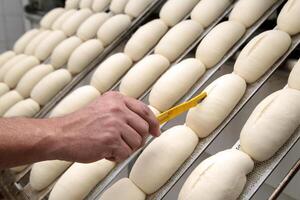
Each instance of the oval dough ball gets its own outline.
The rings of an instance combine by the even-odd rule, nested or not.
[[[300,1],[298,0],[289,0],[285,5],[281,11],[277,19],[277,24],[279,29],[288,33],[291,35],[294,35],[300,32],[300,20],[298,20],[300,17],[300,11],[299,13],[300,7]]]
[[[77,74],[79,73],[86,67],[96,58],[100,55],[103,50],[104,49],[102,44],[99,40],[95,39],[91,39],[93,40],[89,40],[83,43],[74,50],[71,55],[68,61],[67,67],[69,71],[73,74]]]
[[[124,49],[124,53],[125,53],[130,56],[133,60],[133,61],[137,61],[141,59],[143,57],[152,49],[168,30],[168,28],[165,23],[161,20],[160,19],[156,19],[149,22],[142,26],[134,33],[126,44],[125,48]]]
[[[189,19],[178,24],[168,31],[165,35],[160,41],[155,48],[155,52],[156,54],[160,54],[164,56],[169,59],[170,62],[172,62],[178,58],[201,34],[203,30],[202,26],[198,23]]]
[[[167,70],[170,65],[170,62],[164,57],[158,54],[153,54],[155,55],[150,55],[144,58],[133,66],[123,78],[121,82],[120,87],[119,89],[122,94],[135,98],[137,98],[141,96],[159,77],[163,72]]]
[[[23,98],[17,91],[11,91],[5,94],[0,97],[0,117],[4,115],[11,107],[20,101],[24,99]]]
[[[27,58],[27,56],[23,54],[18,54],[20,55],[17,55],[8,60],[0,69],[0,82],[3,82],[4,80],[4,78],[6,74],[13,66]]]
[[[54,30],[62,30],[62,25],[77,12],[75,9],[72,9],[67,11],[63,14],[53,23],[52,28]]]
[[[283,31],[277,30],[270,30],[272,31],[267,31],[260,34],[252,39],[243,49],[239,55],[235,63],[234,68],[234,72],[246,80],[247,83],[252,83],[259,79],[279,58],[287,51],[291,43],[291,39],[289,35]]]
[[[133,166],[129,178],[140,188],[147,194],[152,194],[165,184],[169,179],[192,153],[198,143],[198,138],[196,134],[189,128],[185,126],[175,126],[165,132],[158,138],[149,144],[141,154]]]
[[[92,6],[92,10],[95,12],[101,12],[105,11],[105,10],[109,5],[111,1],[112,0],[94,0]]]
[[[24,53],[26,47],[35,36],[40,33],[40,30],[36,29],[31,29],[33,30],[28,31],[17,40],[14,45],[13,49],[17,54]],[[1,61],[0,64],[1,66]]]
[[[89,17],[93,14],[91,10],[89,9],[82,9],[78,11],[77,11],[73,14],[62,24],[61,29],[66,35],[70,37],[70,36],[74,35],[81,24]]]
[[[293,68],[289,76],[288,83],[288,84],[290,88],[300,90],[300,77],[299,79],[300,75],[300,60],[298,60],[298,61],[294,67]]]
[[[33,100],[31,99],[27,99],[22,101],[21,101],[17,103],[8,110],[4,115],[4,117],[8,118],[15,117],[32,117],[37,113],[39,112],[40,108],[39,104]],[[26,169],[26,166],[25,167]]]
[[[54,185],[53,189],[50,194],[49,200],[63,200],[61,199],[67,200],[84,199],[91,191],[102,179],[106,177],[109,172],[114,168],[115,164],[116,163],[103,159],[102,160],[92,163],[87,164],[75,163],[59,178],[58,182]]]
[[[11,59],[16,56],[16,53],[13,51],[7,51],[5,52],[0,55],[0,70],[4,64]]]
[[[231,4],[232,0],[201,0],[192,11],[191,14],[191,19],[196,21],[202,25],[205,28],[211,25],[226,9]]]
[[[237,21],[245,25],[247,28],[251,26],[269,9],[277,0],[263,0],[265,1],[257,0],[239,0],[235,5],[229,16],[229,20],[232,21]]]
[[[66,0],[65,5],[65,9],[69,10],[72,9],[78,9],[79,7],[80,0]]]
[[[205,72],[205,67],[198,59],[189,58],[172,67],[164,74],[160,77],[153,87],[150,93],[149,98],[149,102],[151,106],[162,112],[167,110],[170,108],[187,92]]]
[[[93,0],[81,0],[79,5],[80,9],[85,9],[86,8],[91,9],[92,8]]]
[[[153,1],[151,0],[129,0],[127,4],[126,5],[125,9],[125,13],[130,16],[137,18]]]
[[[71,81],[72,77],[68,70],[62,69],[55,71],[47,75],[40,81],[35,86],[32,90],[31,94],[31,98],[37,102],[41,105],[45,105],[47,103],[59,92]]]
[[[69,58],[75,49],[81,45],[82,43],[81,39],[75,36],[68,38],[60,43],[56,47],[53,51],[50,58],[50,62],[52,66],[56,69],[58,69],[62,67],[67,63]]]
[[[50,117],[60,117],[64,115],[72,113],[84,107],[89,104],[96,99],[100,95],[99,91],[92,86],[86,85],[88,86],[84,86],[77,89],[67,96],[55,107],[51,113]]]
[[[241,24],[237,22],[231,21],[226,21],[219,24],[212,29],[203,39],[199,45],[197,49],[196,56],[196,58],[202,61],[206,67],[206,68],[210,68],[216,65],[224,56],[245,33],[245,27]]]
[[[56,46],[61,42],[66,39],[66,38],[65,34],[61,31],[57,30],[59,31],[54,31],[52,32],[36,47],[34,55],[40,60],[45,60],[49,57]]]
[[[108,13],[98,13],[91,16],[81,24],[77,31],[77,36],[83,40],[85,41],[91,39],[95,38],[97,36],[97,32],[98,30],[102,25],[110,16]]]
[[[181,1],[183,0],[170,0],[166,2],[161,9],[159,15],[161,20],[163,20],[167,25],[171,27],[177,24],[178,23],[185,17],[190,13],[193,8],[199,1],[200,0],[187,0]]]
[[[41,30],[28,44],[25,49],[25,51],[24,51],[26,55],[34,55],[36,49],[39,44],[43,41],[50,35],[51,31],[47,30]]]
[[[48,29],[50,29],[53,24],[57,18],[59,18],[65,11],[65,9],[63,8],[56,8],[50,11],[41,19],[40,24],[41,28]]]
[[[4,83],[1,83],[0,81],[0,99],[1,97],[2,96],[8,92],[9,92],[10,88]]]
[[[126,6],[129,0],[112,0],[112,1],[109,8],[114,14],[117,14],[124,13],[125,6]]]
[[[130,26],[131,22],[131,20],[129,16],[122,14],[118,14],[108,19],[100,28],[97,33],[98,38],[101,40],[104,45],[104,46],[108,46],[110,44],[122,33]]]
[[[109,90],[122,76],[132,65],[133,64],[131,59],[126,54],[122,53],[118,53],[113,55],[108,58],[98,66],[91,79],[91,83],[90,84],[96,88],[102,93],[103,93]]]
[[[6,74],[4,78],[4,82],[11,88],[15,88],[20,80],[24,75],[26,73],[31,69],[36,66],[40,63],[38,59],[36,57],[32,56],[29,56],[25,58],[20,62],[16,63]]]
[[[144,200],[146,199],[146,195],[129,179],[127,178],[123,178],[118,181],[105,191],[101,197],[100,196],[99,200]]]
[[[200,200],[230,200],[237,199],[242,192],[247,180],[246,175],[252,171],[254,164],[250,157],[246,154],[240,151],[234,149],[230,149],[218,153],[214,156],[210,157],[199,164],[190,175],[184,184],[181,190],[179,195],[178,200]]]
[[[240,141],[241,145],[241,149],[249,155],[254,159],[258,161],[264,161],[272,157],[278,150],[289,138],[296,130],[300,123],[300,91],[292,89],[286,88],[269,96],[260,103],[255,109],[247,121],[241,132]]]
[[[43,64],[38,66],[37,66],[28,71],[20,80],[16,88],[16,92],[17,91],[25,98],[29,97],[32,90],[37,83],[44,77],[55,70],[53,68],[51,65],[47,65]]]

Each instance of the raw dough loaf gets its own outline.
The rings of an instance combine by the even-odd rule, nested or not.
[[[24,99],[23,98],[17,91],[11,91],[5,94],[0,97],[0,117],[4,115],[11,107],[20,101]]]
[[[152,194],[165,184],[169,179],[178,169],[183,163],[192,153],[194,149],[198,143],[198,138],[196,134],[189,128],[185,126],[175,126],[165,132],[158,138],[148,145],[139,157],[133,166],[129,178],[140,188],[147,194]]]
[[[65,9],[63,8],[56,8],[50,11],[41,19],[40,24],[41,28],[48,29],[52,28],[51,27],[57,18],[58,19],[65,11]]]
[[[113,55],[108,58],[98,66],[91,79],[91,85],[98,89],[101,93],[103,93],[109,90],[122,76],[132,65],[133,64],[131,59],[126,54],[122,53],[118,53]]]
[[[229,74],[221,77],[216,80],[207,87],[204,91],[206,91],[208,95],[198,106],[189,110],[186,121],[186,125],[192,129],[196,132],[201,139],[207,136],[222,123],[222,122],[231,112],[240,100],[244,94],[246,89],[246,84],[244,80],[237,75],[233,74]]]
[[[40,33],[40,30],[36,29],[31,29],[33,30],[28,31],[18,39],[15,43],[13,48],[14,52],[18,53],[16,54],[24,53],[26,47],[35,36]]]
[[[155,48],[155,52],[156,54],[160,54],[164,56],[169,59],[170,62],[174,61],[196,40],[198,36],[200,36],[203,30],[202,26],[198,23],[192,20],[187,20],[178,24],[168,31],[165,35],[160,41]]]
[[[78,9],[79,7],[80,0],[66,0],[65,5],[65,9],[69,10],[72,9]]]
[[[247,28],[251,26],[278,0],[239,0],[235,5],[229,16],[229,20],[232,21],[237,21],[244,24]]]
[[[20,80],[16,88],[16,92],[17,91],[25,98],[29,97],[32,90],[37,83],[44,77],[55,70],[53,68],[51,65],[47,65],[43,64],[38,66],[37,66],[28,71]]]
[[[27,165],[23,165],[21,166],[10,168],[10,172],[11,171],[14,173],[18,173],[24,170],[29,166]]]
[[[14,51],[7,51],[3,53],[0,55],[0,70],[1,68],[5,63],[17,55],[16,54]]]
[[[7,72],[16,64],[20,62],[21,63],[25,58],[26,60],[27,56],[23,54],[19,54],[19,55],[14,56],[6,62],[5,63],[0,69],[0,82],[3,82],[4,80],[4,78]]]
[[[64,33],[69,37],[75,34],[80,25],[89,17],[93,14],[91,10],[89,9],[82,9],[78,11],[77,11],[73,14],[72,14],[70,18],[69,18],[62,24],[61,28]]]
[[[200,0],[183,0],[185,1],[179,0],[170,0],[166,2],[161,9],[159,15],[161,20],[163,20],[167,25],[171,27],[175,25],[181,21],[185,16],[187,16],[199,1]]]
[[[102,25],[110,16],[108,13],[98,13],[91,16],[81,24],[77,31],[77,36],[83,40],[85,41],[91,39],[95,38],[97,36],[97,32],[98,30]]]
[[[153,87],[150,93],[149,98],[150,105],[162,112],[170,108],[188,91],[205,72],[205,66],[198,60],[193,58],[189,58],[172,67],[164,74],[160,77]]]
[[[68,70],[62,69],[55,71],[47,75],[42,79],[37,84],[32,90],[31,94],[31,98],[37,102],[41,105],[45,105],[47,103],[71,81],[72,77]]]
[[[52,28],[54,30],[60,30],[62,29],[62,25],[78,11],[74,9],[72,9],[67,11],[63,14],[53,23]]]
[[[124,13],[125,6],[126,6],[129,0],[112,0],[112,1],[109,8],[114,14],[117,14]]]
[[[67,67],[69,71],[73,74],[77,74],[79,73],[93,61],[96,57],[100,55],[100,54],[103,50],[104,49],[102,44],[99,40],[95,39],[91,39],[93,40],[89,40],[83,43],[74,50],[71,55],[68,61]]]
[[[167,70],[170,65],[170,62],[164,57],[158,54],[153,54],[155,55],[150,55],[144,58],[131,68],[128,72],[123,78],[121,82],[119,90],[123,94],[131,97],[136,98],[140,97],[159,77],[163,72]]]
[[[285,5],[281,11],[277,19],[277,24],[279,29],[288,33],[291,35],[294,35],[300,32],[300,20],[298,20],[300,17],[300,11],[299,13],[300,7],[300,1],[298,0],[289,0]]]
[[[8,118],[13,117],[32,117],[37,113],[39,112],[40,108],[39,104],[33,100],[31,99],[27,99],[22,101],[21,101],[17,103],[8,110],[4,115],[4,117]],[[25,168],[27,167],[25,166],[24,165],[21,171]],[[20,170],[16,170],[18,171]]]
[[[219,24],[212,29],[204,38],[201,42],[197,49],[196,56],[196,58],[202,61],[206,67],[206,68],[210,68],[216,65],[223,57],[234,45],[243,35],[246,31],[244,26],[241,23],[233,21],[226,21]]]
[[[146,199],[146,195],[129,179],[127,178],[123,178],[118,181],[105,191],[101,197],[100,196],[99,200],[144,200]]]
[[[199,164],[197,168],[196,167],[184,184],[180,192],[178,200],[232,200],[237,199],[242,192],[247,180],[246,175],[252,171],[254,164],[250,157],[246,154],[240,151],[233,149],[220,152],[213,156],[205,160]]]
[[[80,9],[86,9],[84,8],[92,9],[93,1],[94,0],[81,0],[79,6]]]
[[[36,49],[39,44],[43,41],[50,35],[51,31],[49,30],[41,30],[28,44],[25,49],[25,51],[24,51],[26,55],[34,55]]]
[[[300,59],[293,68],[292,71],[289,76],[288,83],[289,87],[295,89],[300,90]]]
[[[32,56],[25,57],[27,58],[22,59],[22,61],[17,63],[13,66],[9,70],[6,74],[4,78],[4,81],[11,89],[16,87],[21,78],[23,77],[25,73],[26,73],[31,69],[36,66],[40,63],[38,59],[36,57]]]
[[[142,26],[135,32],[127,43],[124,49],[124,53],[125,53],[131,57],[133,61],[137,61],[139,60],[149,52],[157,43],[166,32],[167,32],[168,28],[164,22],[163,21],[159,19],[155,19]]]
[[[150,105],[147,106],[150,108],[150,109],[154,114],[156,116],[160,114],[160,111],[159,111],[155,108]]]
[[[130,26],[131,22],[130,16],[122,14],[118,14],[108,19],[100,28],[97,33],[98,38],[103,42],[104,46],[108,46],[110,44],[123,32]]]
[[[196,21],[202,25],[205,28],[212,24],[225,10],[231,4],[232,0],[201,0],[192,11],[191,14],[191,19]]]
[[[59,179],[55,185],[51,193],[50,192],[49,200],[81,200],[85,198],[89,193],[102,179],[106,177],[109,172],[114,168],[115,164],[116,163],[103,159],[94,163],[86,164],[76,163],[71,166]]]
[[[109,5],[111,1],[112,0],[95,0],[93,1],[92,10],[95,12],[101,12],[105,11],[105,10]]]
[[[279,58],[287,51],[291,43],[291,39],[289,35],[283,31],[277,30],[271,30],[262,33],[252,39],[243,49],[239,55],[235,63],[234,68],[234,72],[246,80],[247,83],[252,83],[259,79]]]
[[[126,5],[125,9],[125,13],[128,15],[136,18],[137,17],[154,1],[152,0],[129,0],[127,4]]]
[[[241,132],[240,140],[241,144],[241,149],[249,155],[254,159],[260,161],[264,161],[268,159],[273,156],[276,152],[289,138],[300,124],[300,91],[292,89],[287,88],[272,94],[269,96],[260,103],[253,112],[246,123]]]
[[[4,83],[1,83],[0,81],[0,99],[1,97],[2,96],[8,92],[9,92],[10,88]]]

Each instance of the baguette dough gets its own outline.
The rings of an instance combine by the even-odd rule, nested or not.
[[[246,30],[244,26],[241,23],[233,21],[225,21],[215,26],[203,39],[197,49],[196,56],[196,58],[202,61],[206,67],[206,68],[210,68],[216,65],[224,56],[234,45],[244,34]]]
[[[243,128],[241,132],[240,140],[241,144],[241,149],[249,155],[254,159],[260,161],[264,161],[268,159],[273,156],[276,152],[289,138],[300,124],[300,91],[292,89],[287,88],[272,94],[262,101],[256,108],[251,115]]]
[[[13,51],[7,51],[5,52],[0,55],[0,70],[4,64],[11,59],[16,56],[16,53]]]
[[[288,82],[288,86],[291,88],[295,89],[300,90],[300,77],[299,79],[300,75],[300,60],[298,60],[298,61],[294,67],[293,68],[289,76]]]
[[[36,49],[39,44],[43,41],[50,35],[51,31],[47,30],[41,30],[28,44],[25,49],[25,51],[24,51],[26,55],[34,55]]]
[[[31,29],[33,30],[28,31],[18,39],[15,43],[13,48],[14,52],[18,53],[16,54],[24,53],[26,47],[35,36],[37,36],[37,34],[39,34],[41,30],[35,29]]]
[[[116,163],[103,159],[102,160],[92,163],[87,164],[75,163],[60,177],[58,181],[53,188],[52,192],[50,193],[49,200],[81,200],[85,198],[89,193],[102,179],[106,177],[109,172],[114,168],[115,164]]]
[[[111,12],[112,11],[115,14],[119,14],[124,13],[125,7],[127,4],[129,0],[112,0],[109,8]]]
[[[0,117],[4,115],[11,107],[20,101],[24,99],[23,98],[17,91],[11,91],[5,94],[0,97]]]
[[[118,181],[105,191],[101,197],[100,196],[99,200],[144,200],[146,199],[146,195],[129,179],[127,178],[123,178]]]
[[[78,9],[79,7],[80,0],[66,0],[65,5],[65,9],[69,10],[72,9]]]
[[[243,49],[239,55],[235,63],[234,68],[234,72],[246,80],[247,83],[252,83],[259,79],[279,58],[287,51],[291,43],[291,39],[289,35],[283,31],[277,30],[271,30],[262,33],[252,39]]]
[[[125,48],[124,49],[124,53],[128,55],[132,58],[133,61],[137,61],[141,59],[144,56],[152,49],[168,30],[168,28],[165,23],[161,20],[160,19],[156,19],[149,22],[142,26],[134,33],[126,44]]]
[[[112,0],[95,0],[93,1],[92,10],[95,12],[101,12],[105,11],[105,10],[109,5],[111,1]]]
[[[63,14],[53,23],[52,28],[54,30],[62,30],[62,25],[78,11],[74,9],[69,10],[67,11]]]
[[[237,75],[233,74],[228,74],[219,78],[210,84],[204,91],[206,91],[208,95],[197,107],[190,109],[187,115],[186,121],[186,125],[195,131],[201,139],[202,138],[207,137],[212,131],[218,127],[231,112],[240,100],[244,94],[246,89],[246,83],[242,78]]]
[[[193,58],[189,58],[172,67],[164,74],[158,80],[153,87],[150,93],[149,98],[150,105],[162,112],[170,108],[186,93],[205,72],[205,66],[198,60]]]
[[[155,52],[156,54],[160,54],[164,56],[169,59],[170,62],[174,61],[196,40],[198,36],[200,36],[203,30],[202,26],[198,23],[192,20],[186,20],[182,22],[181,22],[168,31],[165,35],[160,41],[155,48]]]
[[[77,74],[81,72],[86,67],[96,58],[100,55],[103,50],[104,49],[102,44],[99,40],[95,39],[93,39],[87,41],[83,43],[74,50],[71,55],[68,61],[67,67],[69,71],[73,74]]]
[[[130,16],[137,18],[153,1],[154,0],[129,0],[127,4],[126,5],[125,9],[125,13]]]
[[[56,8],[50,11],[41,19],[40,24],[41,28],[48,29],[50,29],[53,24],[57,18],[59,18],[65,11],[65,9],[63,8]]]
[[[170,65],[170,62],[164,57],[158,54],[153,54],[155,55],[151,55],[147,56],[133,66],[123,78],[121,82],[120,87],[119,89],[122,94],[135,98],[137,98],[141,96],[158,78],[163,72],[167,70]]]
[[[3,116],[7,118],[16,117],[32,117],[37,113],[39,112],[40,108],[39,104],[33,100],[31,99],[25,99],[27,100],[23,100],[17,103],[8,110]],[[17,171],[21,171],[28,166],[23,166],[22,170],[14,170]]]
[[[32,90],[37,83],[44,77],[55,70],[53,68],[51,65],[47,65],[43,64],[38,66],[37,66],[28,71],[20,80],[16,88],[16,92],[17,91],[25,98],[29,97]]]
[[[19,55],[14,56],[6,62],[5,63],[0,69],[0,82],[3,82],[4,80],[4,78],[7,72],[16,64],[23,61],[23,60],[28,57],[27,56],[23,54],[19,54]]]
[[[9,92],[10,88],[4,83],[1,83],[0,81],[0,99],[1,97],[2,96],[8,92]]]
[[[86,9],[84,8],[92,9],[93,1],[94,0],[81,0],[79,6],[80,9]]]
[[[161,9],[159,15],[161,20],[162,20],[170,27],[174,26],[175,25],[181,21],[185,16],[187,16],[199,1],[200,0],[183,0],[185,1],[179,0],[170,0],[166,2]]]
[[[108,58],[98,66],[91,79],[91,85],[98,89],[101,93],[103,93],[109,90],[122,76],[132,65],[133,64],[131,59],[126,54],[122,53],[118,53],[113,55]]]
[[[131,20],[129,16],[122,14],[118,14],[108,19],[99,29],[97,33],[98,38],[103,42],[104,46],[108,46],[110,44],[122,33],[130,26],[131,22]]]
[[[140,188],[147,194],[152,194],[165,184],[169,179],[192,153],[194,149],[198,143],[198,138],[196,134],[189,128],[185,126],[175,126],[165,132],[158,138],[148,145],[139,157],[133,166],[129,178]]]
[[[298,0],[289,0],[285,5],[281,11],[277,19],[277,24],[279,29],[288,33],[291,35],[294,35],[300,32],[300,21],[298,20],[300,17],[300,11],[299,13],[300,7],[300,1]]]
[[[199,164],[197,168],[196,167],[184,184],[180,192],[178,200],[230,200],[237,199],[242,192],[247,180],[246,175],[252,171],[254,164],[250,157],[246,154],[240,151],[234,149],[230,149],[218,153],[214,156],[210,157]]]
[[[55,71],[47,75],[38,82],[32,90],[31,93],[31,98],[37,102],[41,105],[45,105],[47,103],[59,92],[71,81],[72,77],[68,70],[62,69]]]

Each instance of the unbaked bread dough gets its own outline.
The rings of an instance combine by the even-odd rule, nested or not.
[[[163,72],[167,70],[170,65],[170,62],[164,57],[158,54],[153,54],[155,55],[151,55],[147,56],[133,66],[123,78],[120,85],[119,89],[122,94],[135,98],[137,98],[141,96],[159,77]]]
[[[1,97],[2,96],[8,92],[9,92],[10,88],[4,83],[0,82],[0,99]]]
[[[266,31],[253,38],[243,49],[239,55],[234,66],[234,72],[246,80],[247,83],[252,83],[259,79],[279,58],[287,51],[291,43],[291,39],[289,35],[283,31],[277,30],[269,30],[271,31]]]
[[[11,59],[16,56],[16,53],[13,51],[7,51],[1,54],[0,55],[0,70],[4,64]]]
[[[25,51],[24,51],[26,55],[34,55],[36,49],[39,44],[43,41],[50,35],[51,31],[49,30],[41,30],[28,44],[25,49]]]
[[[98,89],[101,93],[103,93],[109,90],[122,76],[132,65],[132,60],[126,54],[122,53],[118,53],[113,55],[108,58],[98,66],[91,79],[91,85]]]
[[[150,93],[149,98],[150,105],[162,112],[170,108],[188,91],[205,72],[205,66],[198,60],[193,58],[189,58],[184,60],[178,64],[170,68],[166,73],[162,75],[154,85]]]
[[[11,168],[10,167],[10,171],[14,172],[12,173],[17,173],[21,172],[27,168],[29,166],[27,165],[21,165],[23,166],[19,166]]]
[[[39,112],[40,108],[40,107],[38,103],[31,99],[26,99],[17,103],[8,110],[8,111],[2,116],[7,118],[14,117],[32,117],[37,113]],[[25,167],[22,168],[26,168],[26,165]],[[21,169],[20,171],[22,171]]]
[[[0,97],[0,117],[4,115],[11,107],[20,101],[24,99],[23,98],[17,91],[11,91],[5,94]]]
[[[140,188],[147,194],[152,194],[165,184],[169,179],[178,169],[183,163],[192,153],[194,149],[198,143],[198,138],[196,134],[189,128],[183,125],[184,126],[176,126],[168,130],[162,134],[159,138],[157,138],[146,147],[137,160],[134,165],[130,173],[129,178]]]
[[[234,45],[243,35],[246,31],[244,25],[238,22],[232,21],[226,21],[217,25],[206,35],[198,46],[196,54],[196,58],[203,62],[206,68],[210,68],[216,65],[223,57]]]
[[[299,13],[300,7],[300,1],[298,0],[289,0],[282,9],[277,19],[277,24],[279,29],[288,33],[291,35],[294,35],[300,32],[300,20],[298,20],[300,17],[300,11]]]
[[[156,19],[149,22],[142,26],[134,33],[126,44],[125,48],[124,49],[124,53],[128,55],[132,58],[133,61],[137,61],[141,59],[144,56],[153,48],[166,32],[167,32],[168,28],[165,23],[161,20],[160,19]]]
[[[186,120],[186,125],[192,129],[196,132],[201,139],[209,135],[212,131],[218,127],[231,112],[240,100],[244,94],[246,89],[246,83],[242,78],[237,75],[233,74],[228,74],[219,78],[210,84],[204,91],[206,91],[208,95],[202,102],[195,107],[189,110]]]
[[[300,90],[300,60],[298,60],[298,61],[294,67],[293,68],[289,76],[288,82],[288,86],[291,88],[295,89]]]
[[[156,116],[160,114],[160,110],[159,112],[157,109],[150,105],[147,106],[150,108],[150,109],[154,114]]]
[[[92,6],[92,10],[95,12],[101,12],[105,11],[105,10],[109,5],[111,1],[112,0],[94,0]]]
[[[69,10],[72,9],[78,9],[79,7],[80,0],[66,0],[65,5],[65,9]]]
[[[127,4],[126,5],[125,9],[125,13],[128,15],[136,18],[137,17],[154,1],[152,0],[129,0]]]
[[[0,71],[0,82],[3,82],[4,80],[4,78],[7,72],[16,64],[23,61],[23,60],[27,58],[27,56],[23,54],[19,54],[19,55],[14,56],[8,60],[1,66]]]
[[[81,0],[79,6],[80,9],[86,9],[84,8],[92,9],[93,1],[94,0]]]
[[[171,62],[175,60],[196,40],[198,36],[200,36],[203,30],[202,26],[198,23],[192,20],[186,20],[182,22],[181,22],[168,31],[165,35],[160,41],[155,48],[155,52],[156,54],[160,54],[164,56],[169,59],[170,63]]]
[[[13,48],[14,52],[18,53],[16,54],[24,53],[26,47],[32,39],[40,33],[40,30],[36,29],[33,29],[28,31],[18,39],[15,43]],[[1,66],[1,61],[0,64]]]
[[[63,14],[53,23],[52,28],[54,30],[62,30],[62,25],[78,11],[74,9],[71,9],[67,11]]]
[[[129,0],[112,0],[109,8],[114,14],[117,14],[124,13],[124,11],[125,7]]]
[[[41,28],[48,29],[50,29],[53,24],[57,18],[59,18],[65,11],[65,9],[63,8],[56,8],[50,11],[41,19],[40,24]]]

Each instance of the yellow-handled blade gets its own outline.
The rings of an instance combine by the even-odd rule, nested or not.
[[[200,102],[204,99],[206,98],[207,94],[206,92],[203,92],[201,93],[195,97],[188,101],[174,107],[158,115],[157,118],[160,124],[162,124],[174,118],[188,110],[193,107],[194,107]]]

